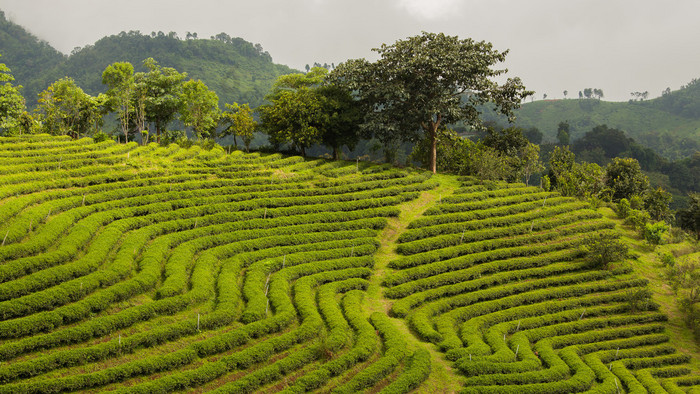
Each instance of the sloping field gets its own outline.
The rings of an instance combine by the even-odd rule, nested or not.
[[[646,286],[624,263],[609,271],[593,270],[582,258],[579,246],[587,234],[611,230],[612,224],[581,202],[521,185],[487,184],[463,178],[459,188],[442,196],[441,182],[423,173],[372,165],[224,151],[115,144],[41,136],[0,139],[0,393],[89,391],[152,392],[190,391],[249,392],[378,392],[387,393],[452,391],[477,392],[685,392],[699,389],[700,378],[665,335],[665,315],[654,310],[630,311],[629,294]],[[387,250],[398,253],[380,264],[374,261]]]

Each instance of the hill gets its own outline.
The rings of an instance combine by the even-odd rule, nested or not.
[[[665,157],[674,160],[692,156],[694,152],[700,150],[700,109],[700,84],[692,82],[677,91],[668,92],[661,97],[645,101],[609,102],[593,99],[546,100],[523,104],[516,114],[517,118],[516,125],[526,128],[537,127],[544,135],[545,140],[555,141],[559,122],[569,122],[572,140],[580,138],[587,132],[599,125],[604,125],[624,131],[637,142],[649,147]],[[485,111],[485,115],[491,120],[506,124],[506,119],[494,116],[490,111]]]
[[[488,182],[355,162],[308,160],[294,156],[230,153],[215,149],[127,145],[37,135],[0,138],[0,307],[0,393],[108,390],[131,393],[188,390],[226,392],[358,392],[405,393],[417,387],[417,392],[605,392],[682,392],[700,389],[697,351],[681,348],[666,314],[647,299],[633,305],[631,296],[648,289],[647,280],[638,274],[629,260],[604,270],[591,265],[581,247],[592,233],[615,233],[616,224],[584,202],[525,185]]]
[[[202,80],[219,95],[220,103],[248,102],[253,106],[259,105],[277,77],[295,71],[286,66],[274,64],[270,55],[259,46],[238,38],[233,38],[223,33],[209,39],[179,39],[175,33],[156,32],[146,35],[136,31],[124,32],[100,39],[93,45],[75,49],[69,56],[64,56],[17,25],[5,19],[4,15],[0,15],[0,52],[3,62],[11,68],[19,84],[24,86],[24,95],[30,107],[35,104],[37,94],[55,81],[66,76],[74,78],[79,86],[92,95],[107,90],[101,82],[101,75],[107,65],[119,61],[127,61],[133,64],[137,71],[144,71],[142,61],[151,56],[163,66],[176,68],[179,72],[187,72],[190,78]]]

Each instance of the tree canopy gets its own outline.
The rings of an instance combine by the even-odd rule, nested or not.
[[[496,64],[504,61],[508,51],[500,52],[494,49],[491,43],[437,33],[424,32],[419,36],[415,36],[373,49],[381,57],[373,63],[363,59],[350,60],[338,66],[331,74],[331,81],[354,91],[365,109],[363,128],[377,137],[385,144],[398,140],[416,140],[423,134],[430,144],[430,170],[436,171],[437,137],[440,126],[460,121],[475,128],[481,128],[481,119],[477,107],[488,102],[495,104],[494,109],[512,118],[514,110],[519,107],[521,100],[534,92],[527,91],[519,78],[508,78],[502,85],[493,80],[508,71],[494,68]]]

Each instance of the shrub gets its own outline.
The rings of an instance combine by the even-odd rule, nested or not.
[[[619,239],[616,234],[608,233],[598,233],[587,238],[582,249],[586,254],[586,258],[594,267],[601,268],[608,268],[611,263],[617,262],[621,261],[627,257],[628,249],[627,245]]]

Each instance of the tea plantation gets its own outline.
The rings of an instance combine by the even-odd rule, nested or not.
[[[403,393],[407,392],[522,393],[699,393],[698,363],[671,342],[666,315],[649,303],[640,306],[630,301],[648,285],[626,261],[601,270],[586,260],[582,246],[589,235],[616,231],[615,224],[584,202],[520,184],[495,183],[355,162],[339,162],[215,149],[144,146],[36,135],[0,139],[0,393],[103,392],[154,393],[178,391],[257,392]]]

